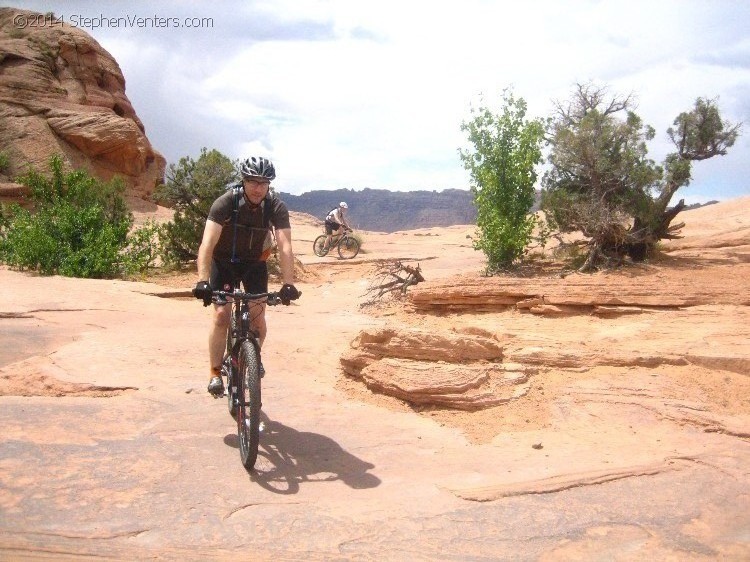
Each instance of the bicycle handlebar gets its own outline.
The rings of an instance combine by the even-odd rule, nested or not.
[[[282,301],[279,292],[253,293],[249,293],[243,292],[238,289],[231,291],[222,291],[220,290],[212,291],[213,296],[216,298],[223,298],[230,297],[235,299],[248,301],[251,300],[259,300],[265,298],[268,305],[273,306],[280,304]],[[302,292],[299,292],[299,296],[301,296]]]

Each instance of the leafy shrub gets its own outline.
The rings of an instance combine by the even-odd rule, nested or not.
[[[102,182],[80,170],[64,173],[61,159],[55,155],[50,161],[51,179],[31,170],[17,181],[29,188],[34,206],[33,212],[14,204],[4,215],[3,233],[0,239],[0,260],[15,267],[37,271],[46,275],[57,274],[74,277],[111,278],[120,275],[123,269],[123,250],[127,245],[129,232],[133,219],[123,199],[124,186],[121,181]]]
[[[535,201],[534,185],[537,177],[535,167],[542,161],[541,150],[544,130],[541,120],[529,120],[525,118],[527,106],[523,98],[515,99],[512,92],[505,90],[502,111],[496,114],[486,107],[472,109],[473,120],[462,123],[462,130],[466,131],[474,149],[459,152],[465,168],[470,172],[472,182],[471,189],[478,212],[477,221],[479,236],[473,242],[474,248],[484,252],[488,260],[487,269],[489,273],[510,267],[517,260],[522,257],[531,238],[536,221],[535,215],[529,213]]]
[[[358,231],[354,231],[350,233],[350,236],[356,240],[359,244],[360,248],[360,252],[365,253],[367,252],[363,248],[365,240],[363,235]]]
[[[163,257],[163,248],[162,241],[164,237],[165,229],[164,225],[159,224],[152,220],[148,220],[145,224],[132,232],[128,237],[128,242],[123,254],[123,267],[124,273],[131,275],[138,274],[144,274],[150,269],[156,266],[158,260]]]
[[[0,152],[0,173],[5,173],[9,168],[10,164],[10,160],[8,155],[4,152]]]

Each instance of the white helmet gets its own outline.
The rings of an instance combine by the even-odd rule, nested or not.
[[[347,203],[342,201],[341,203],[340,201],[339,207],[343,208],[344,209],[348,209],[348,207]]]

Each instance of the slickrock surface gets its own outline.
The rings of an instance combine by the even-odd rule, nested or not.
[[[364,233],[366,252],[351,261],[314,257],[311,244],[320,227],[312,218],[293,217],[294,250],[304,265],[301,301],[268,310],[269,334],[264,351],[263,405],[265,426],[256,470],[248,474],[240,464],[235,426],[224,400],[214,400],[205,392],[207,309],[184,295],[196,278],[159,276],[148,283],[45,278],[0,268],[0,559],[221,560],[245,555],[257,560],[743,560],[750,558],[750,370],[748,366],[748,262],[750,197],[684,213],[686,238],[666,246],[667,254],[640,267],[590,276],[483,278],[481,256],[470,249],[470,226],[386,234]],[[378,260],[393,258],[419,262],[426,280],[406,300],[361,307]],[[478,291],[484,286],[485,294],[518,297],[508,304],[482,303]],[[465,281],[471,298],[454,308]],[[553,313],[534,313],[533,307],[560,307]],[[528,302],[550,295],[562,301]]]

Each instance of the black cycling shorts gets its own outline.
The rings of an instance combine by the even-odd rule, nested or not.
[[[341,226],[342,225],[338,223],[333,221],[326,220],[325,222],[325,226],[326,234],[330,235],[334,232],[332,231],[338,230]]]
[[[222,290],[229,291],[233,289],[235,279],[241,281],[245,292],[254,293],[264,293],[268,291],[268,271],[266,262],[248,262],[232,264],[224,261],[218,261],[214,259],[212,263],[209,283],[212,290]]]

